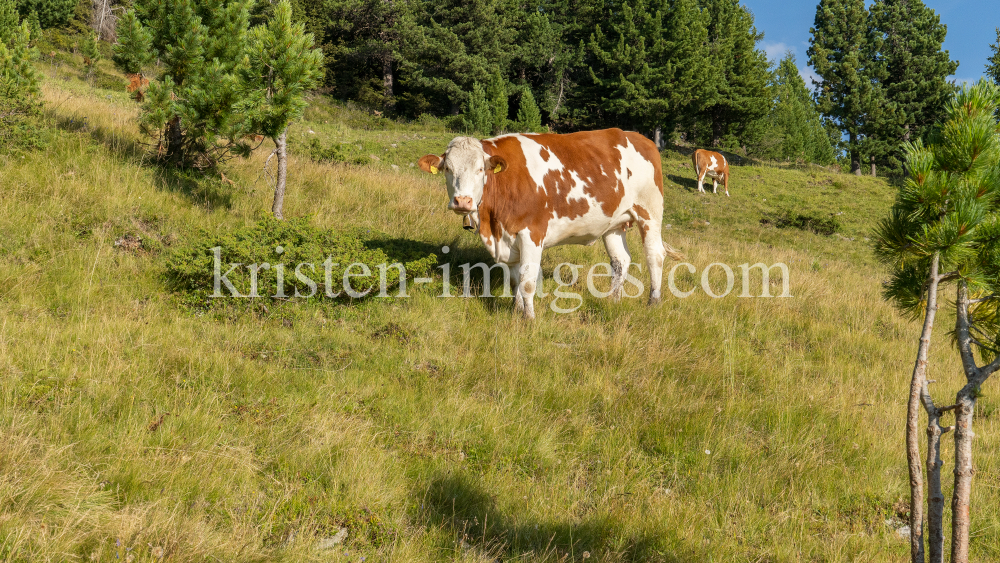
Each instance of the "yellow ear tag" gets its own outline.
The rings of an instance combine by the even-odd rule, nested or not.
[[[499,163],[494,169],[494,173],[500,173],[502,169],[502,167]]]
[[[439,170],[436,166],[430,166],[430,172],[433,174],[438,174]]]

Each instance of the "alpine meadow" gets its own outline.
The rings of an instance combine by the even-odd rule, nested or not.
[[[1000,561],[1000,401],[993,372],[1000,368],[1000,29],[989,60],[961,62],[986,78],[958,85],[941,16],[919,0],[818,0],[805,56],[764,54],[762,21],[736,0],[473,0],[0,0],[0,561],[246,562],[977,562]]]

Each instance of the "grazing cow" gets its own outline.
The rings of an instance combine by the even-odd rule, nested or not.
[[[631,258],[626,245],[626,229],[634,222],[640,229],[651,280],[649,304],[659,301],[663,262],[666,254],[677,260],[683,256],[662,243],[661,224],[663,206],[660,156],[654,143],[638,133],[612,129],[568,134],[514,134],[483,140],[467,137],[454,138],[443,155],[426,155],[419,160],[420,169],[432,173],[445,172],[449,201],[448,208],[461,215],[477,231],[494,260],[510,266],[512,282],[516,286],[515,309],[534,319],[533,301],[543,248],[564,244],[590,244],[602,237],[612,266],[611,297],[620,298]]]
[[[706,175],[712,179],[713,183],[713,193],[717,193],[718,180],[722,180],[727,198],[729,195],[728,189],[729,169],[728,162],[722,154],[715,152],[702,149],[696,149],[692,155],[692,159],[697,176],[697,180],[699,192],[704,193],[703,184]]]

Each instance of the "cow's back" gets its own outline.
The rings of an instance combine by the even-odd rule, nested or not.
[[[604,215],[610,222],[628,201],[622,200],[636,197],[634,191],[648,185],[662,201],[662,175],[659,153],[654,143],[641,134],[614,129],[564,134],[527,134],[507,135],[483,141],[484,152],[492,156],[501,156],[508,164],[503,173],[489,174],[480,211],[481,233],[485,239],[501,234],[500,228],[510,235],[529,228],[533,242],[541,244],[550,222],[598,221]],[[587,226],[573,225],[585,230]]]

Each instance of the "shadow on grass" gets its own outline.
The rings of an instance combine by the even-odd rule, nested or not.
[[[609,516],[586,519],[580,523],[539,521],[500,511],[491,495],[463,476],[446,474],[432,480],[423,499],[423,514],[428,524],[450,532],[454,538],[441,548],[458,550],[474,548],[494,560],[529,559],[539,561],[584,561],[586,551],[597,561],[605,560],[670,563],[698,560],[697,553],[669,553],[662,534],[652,535],[647,532],[626,530],[621,521]]]
[[[688,191],[697,192],[698,188],[696,178],[669,174],[665,176],[671,181]]]
[[[228,210],[232,208],[235,187],[226,183],[220,178],[193,170],[187,170],[167,164],[151,163],[151,167],[154,172],[154,183],[158,189],[179,194],[187,198],[194,204],[201,206],[209,211],[220,208]]]

